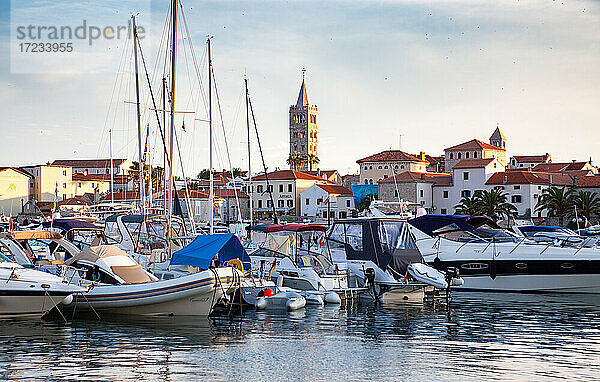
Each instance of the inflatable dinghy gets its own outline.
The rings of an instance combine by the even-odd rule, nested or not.
[[[422,263],[411,263],[408,267],[408,271],[412,277],[419,281],[433,286],[440,289],[446,289],[448,285],[444,275],[440,272],[433,268],[426,265]]]

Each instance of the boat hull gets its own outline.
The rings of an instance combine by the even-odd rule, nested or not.
[[[240,272],[232,268],[219,268],[214,270],[203,271],[172,279],[136,284],[114,285],[100,285],[96,286],[86,293],[76,294],[73,302],[68,307],[73,310],[92,310],[99,312],[132,315],[173,315],[196,316],[208,316],[216,305],[225,294],[231,293],[239,286],[242,276]]]
[[[37,286],[30,289],[28,284],[26,289],[22,286],[14,286],[12,281],[0,287],[0,318],[4,319],[9,318],[31,318],[36,319],[40,318],[46,314],[67,297],[72,294],[72,291],[46,291]]]
[[[463,276],[465,282],[463,286],[457,287],[452,287],[453,290],[460,291],[479,291],[502,292],[543,293],[571,293],[600,294],[600,274],[566,274],[564,275],[515,275],[497,276],[494,280],[489,276]]]

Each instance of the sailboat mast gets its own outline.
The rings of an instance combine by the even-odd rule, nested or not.
[[[165,215],[167,215],[167,202],[166,204],[167,196],[167,179],[166,175],[167,167],[166,169],[167,164],[166,155],[165,151],[163,149],[163,175],[162,173],[163,181],[163,187],[162,191],[163,195],[163,210]],[[162,82],[162,125],[164,129],[166,126],[166,77],[163,77]]]
[[[139,77],[138,68],[138,55],[137,51],[138,49],[137,28],[135,15],[132,16],[134,51],[135,75],[136,99],[137,118],[138,138],[139,169],[139,185],[140,207],[141,214],[144,215],[145,203],[145,191],[143,171],[144,169],[144,165],[142,149],[142,131],[141,122],[140,99]]]
[[[209,204],[211,209],[210,224],[210,234],[214,234],[214,195],[213,162],[213,140],[212,117],[212,62],[211,49],[210,36],[207,40],[208,50],[208,95],[209,139],[209,180],[210,185],[209,200]]]
[[[249,97],[247,79],[245,76],[244,80],[246,97],[246,103],[245,101],[246,109],[246,116],[247,134],[247,138],[248,168],[248,178],[247,189],[249,197],[250,226],[253,224],[253,202],[252,197],[253,193],[252,186],[251,158],[250,128],[249,109],[248,103]]]
[[[110,185],[111,203],[114,203],[114,170],[113,163],[112,142],[112,129],[109,129],[109,144],[110,164]]]
[[[175,101],[176,65],[177,32],[177,19],[178,1],[174,0],[172,2],[172,14],[171,47],[171,92],[170,117],[169,144],[169,159],[168,196],[168,226],[167,235],[169,238],[171,234],[173,205],[173,143],[174,127],[175,105]],[[169,241],[169,258],[171,254],[171,246]]]

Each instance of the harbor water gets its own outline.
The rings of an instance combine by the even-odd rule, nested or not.
[[[410,381],[457,380],[591,380],[600,378],[600,296],[457,293],[449,309],[444,305],[408,305],[404,302],[386,302],[380,305],[366,304],[346,308],[309,306],[297,312],[264,312],[248,311],[230,318],[222,317],[206,319],[169,317],[157,318],[98,317],[77,318],[66,323],[59,317],[35,321],[0,321],[0,379],[33,381],[62,380],[124,381],[255,380],[401,380]]]

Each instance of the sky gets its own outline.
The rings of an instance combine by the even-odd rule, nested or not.
[[[600,159],[600,2],[583,1],[417,1],[413,0],[345,1],[218,1],[182,0],[189,35],[180,32],[176,96],[176,123],[184,172],[190,176],[209,166],[206,96],[206,37],[210,35],[216,88],[213,106],[216,168],[236,167],[247,167],[246,133],[243,80],[246,74],[266,164],[270,169],[285,168],[289,148],[288,109],[297,99],[303,67],[311,103],[319,105],[319,168],[339,170],[342,174],[358,172],[357,159],[391,148],[440,156],[444,148],[475,138],[486,141],[498,124],[507,138],[508,156],[550,153],[555,161]],[[148,30],[142,45],[156,96],[160,98],[160,82],[165,44],[161,37],[169,5],[167,0],[103,2],[29,0],[13,1],[12,17],[9,1],[0,4],[0,100],[1,166],[43,163],[57,159],[109,157],[109,129],[113,129],[113,156],[137,158],[137,143],[131,45],[127,42],[110,45],[99,42],[92,47],[76,46],[76,55],[64,56],[61,64],[41,55],[28,65],[15,65],[10,36],[15,24],[25,16],[48,23],[71,22],[75,25],[84,19],[106,25],[126,24],[130,14],[139,12],[138,23]],[[147,86],[142,82],[142,125],[150,124],[149,145],[154,163],[162,163],[162,150]],[[251,138],[253,170],[261,165],[255,136]],[[193,41],[194,60],[188,46]]]

